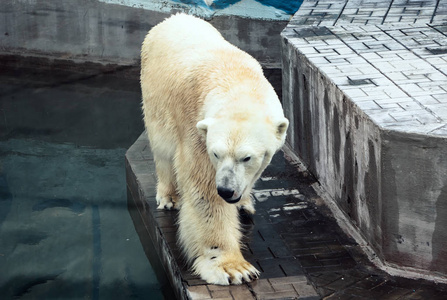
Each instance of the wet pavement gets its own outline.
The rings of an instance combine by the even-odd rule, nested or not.
[[[244,257],[262,272],[259,280],[238,286],[220,286],[210,285],[190,273],[176,243],[177,221],[177,211],[156,210],[155,189],[155,167],[146,136],[144,132],[126,153],[126,166],[129,204],[132,209],[132,215],[141,239],[154,240],[155,247],[145,251],[157,252],[163,263],[178,298],[185,299],[378,299],[446,299],[447,285],[421,280],[415,280],[392,276],[377,268],[370,262],[362,250],[362,246],[343,231],[322,198],[317,192],[319,188],[318,182],[305,168],[302,163],[282,152],[278,153],[255,186],[253,193],[255,200],[256,215],[251,216],[241,213],[244,235]],[[279,91],[281,82],[275,71],[266,72],[268,78]]]
[[[127,209],[124,154],[126,150],[135,140],[143,129],[140,108],[140,94],[137,69],[115,66],[106,67],[88,64],[77,65],[70,62],[55,62],[45,59],[30,59],[0,55],[0,299],[164,299],[164,290],[146,256]]]
[[[259,280],[238,286],[225,287],[210,285],[190,273],[182,258],[180,250],[176,243],[177,221],[177,211],[157,210],[155,195],[155,173],[154,164],[146,136],[143,133],[126,154],[127,162],[127,181],[129,192],[129,200],[134,211],[133,215],[141,238],[155,241],[155,249],[147,249],[146,251],[156,251],[164,263],[164,267],[170,277],[178,298],[185,299],[380,299],[446,299],[447,285],[421,280],[415,280],[392,276],[376,268],[367,258],[358,244],[342,230],[321,197],[315,191],[318,182],[306,171],[301,163],[293,160],[283,152],[279,152],[256,184],[253,193],[256,203],[256,214],[252,216],[241,214],[246,248],[243,252],[245,258],[262,272]]]

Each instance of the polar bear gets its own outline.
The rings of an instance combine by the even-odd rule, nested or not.
[[[179,243],[194,273],[209,283],[222,285],[239,284],[257,279],[260,272],[245,260],[241,252],[241,234],[238,216],[238,205],[244,207],[250,212],[254,212],[250,192],[255,182],[269,163],[273,155],[283,146],[289,122],[284,116],[280,102],[273,88],[264,76],[260,64],[252,57],[226,41],[215,28],[201,19],[184,14],[178,14],[167,19],[150,30],[143,43],[141,53],[141,80],[144,120],[155,162],[158,181],[156,199],[160,209],[179,208],[178,235]]]

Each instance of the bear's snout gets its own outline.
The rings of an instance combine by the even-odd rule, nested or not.
[[[217,189],[219,196],[223,198],[226,202],[233,204],[233,203],[237,203],[240,199],[242,197],[235,198],[237,199],[232,199],[232,198],[234,194],[234,190],[224,187],[220,187],[220,185]]]
[[[229,199],[233,197],[234,191],[234,190],[224,187],[218,187],[217,189],[220,196],[225,199]]]

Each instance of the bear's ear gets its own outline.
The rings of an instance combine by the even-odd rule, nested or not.
[[[283,119],[276,123],[276,132],[277,138],[281,140],[284,139],[285,135],[289,125],[289,121],[285,118],[283,118]]]
[[[211,118],[207,118],[207,119],[202,120],[197,123],[196,126],[196,127],[201,135],[206,136],[209,125],[212,123],[212,119]]]

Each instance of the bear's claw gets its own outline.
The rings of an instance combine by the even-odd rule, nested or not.
[[[224,261],[214,256],[210,259],[206,259],[203,257],[196,259],[194,270],[204,280],[211,284],[224,285],[231,285],[229,284],[237,285],[246,282],[250,282],[259,278],[260,272],[252,265],[243,259],[239,259]]]
[[[170,210],[177,209],[177,197],[166,196],[160,197],[157,195],[156,199],[157,201],[157,209],[161,209]]]

